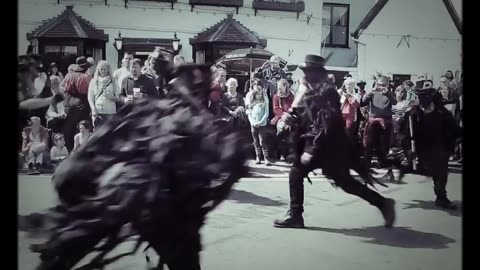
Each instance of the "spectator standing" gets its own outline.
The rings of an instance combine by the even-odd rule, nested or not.
[[[268,96],[271,101],[277,90],[277,82],[281,79],[287,79],[287,75],[280,67],[280,62],[281,58],[276,55],[272,55],[270,60],[264,63],[261,68],[257,72],[261,73],[262,80],[266,83],[265,88],[267,91]]]
[[[242,95],[237,92],[238,82],[235,78],[229,78],[226,83],[227,91],[223,96],[222,107],[223,105],[223,111],[228,117],[229,121],[233,127],[246,126],[244,125],[249,123],[245,112],[245,104]]]
[[[76,65],[73,73],[67,76],[64,81],[65,93],[67,95],[66,99],[66,103],[68,107],[67,116],[65,123],[65,128],[64,133],[67,149],[71,150],[74,146],[74,138],[77,128],[77,124],[81,121],[90,119],[90,106],[88,102],[88,91],[90,82],[92,77],[84,72],[89,68],[89,64],[84,56],[76,58]]]
[[[123,81],[128,77],[131,75],[131,67],[134,57],[133,53],[129,52],[125,52],[122,61],[121,60],[122,67],[114,71],[113,75],[113,79],[117,81],[117,86],[122,86]]]
[[[61,134],[54,134],[53,137],[53,141],[55,145],[51,148],[50,153],[50,161],[56,166],[62,161],[67,158],[69,154],[68,150],[65,146],[64,136]]]
[[[133,101],[133,99],[148,97],[152,98],[155,97],[159,97],[159,93],[155,85],[155,81],[151,78],[141,73],[141,60],[136,58],[132,62],[130,76],[126,77],[123,82],[121,87],[121,91],[122,99],[123,103],[128,103]]]
[[[41,124],[39,117],[34,116],[30,118],[31,126],[23,129],[22,135],[23,141],[22,146],[22,150],[23,154],[26,159],[29,169],[29,174],[39,174],[43,163],[43,154],[46,149],[48,149],[48,131]]]
[[[338,90],[340,97],[342,116],[344,120],[346,129],[348,135],[352,140],[352,141],[356,139],[358,131],[358,117],[357,113],[360,106],[360,96],[355,93],[355,86],[356,82],[350,77],[346,77],[342,88]]]
[[[106,61],[102,60],[97,65],[94,76],[89,85],[88,95],[88,99],[92,113],[92,122],[95,128],[99,127],[103,122],[109,120],[116,112],[116,102],[120,102],[120,90],[112,76],[112,70],[110,64]]]
[[[290,109],[294,99],[294,95],[289,89],[289,82],[285,79],[280,79],[277,83],[277,93],[273,97],[273,106],[274,118],[269,122],[276,127],[277,133],[277,143],[280,160],[285,160],[288,154],[290,147],[288,139],[289,132],[278,126],[279,121],[284,114],[288,113]]]
[[[387,77],[382,76],[377,80],[375,89],[363,96],[361,106],[370,106],[369,117],[365,130],[364,140],[365,152],[365,161],[370,165],[374,149],[379,160],[382,165],[386,163],[386,156],[388,152],[392,130],[392,106],[398,103],[393,93],[389,91],[389,81]]]
[[[58,67],[56,63],[55,62],[51,62],[53,63],[50,63],[50,67],[48,73],[49,78],[50,76],[50,80],[52,76],[56,76],[58,77],[60,82],[63,81],[64,77],[62,73],[58,70]]]
[[[267,137],[268,129],[267,125],[268,117],[268,100],[263,90],[262,85],[258,83],[251,96],[251,100],[248,104],[248,110],[247,112],[251,127],[251,131],[253,139],[253,143],[256,155],[256,163],[260,165],[261,161],[262,151],[265,162],[267,166],[271,165],[269,158],[269,152],[267,142]]]
[[[164,89],[170,79],[171,78],[167,78],[168,70],[170,66],[170,62],[168,58],[162,53],[161,49],[157,48],[156,47],[155,51],[150,54],[144,66],[141,71],[142,73],[151,79],[154,80],[157,91],[159,96],[163,98],[167,91]]]
[[[209,97],[209,109],[214,115],[219,116],[221,112],[222,105],[223,93],[226,92],[226,84],[225,86],[226,78],[226,74],[227,76],[226,70],[220,67],[215,67],[214,79],[212,83],[212,90]]]
[[[457,92],[457,88],[458,86],[455,79],[453,72],[450,70],[448,70],[445,75],[445,76],[448,80],[448,85],[452,92]]]
[[[280,67],[280,62],[281,58],[276,55],[272,55],[270,60],[264,63],[257,72],[261,74],[261,77],[268,97],[269,105],[269,114],[272,118],[274,114],[273,111],[273,97],[277,91],[277,82],[281,79],[287,79],[286,73]]]
[[[90,137],[92,133],[92,128],[90,122],[85,120],[83,120],[78,123],[78,129],[79,133],[76,134],[74,138],[74,147],[73,151],[74,151],[80,147],[86,142],[87,142]]]
[[[48,109],[45,116],[47,128],[51,129],[53,133],[61,133],[63,130],[65,124],[65,120],[67,116],[65,110],[64,101],[57,102],[53,100]],[[60,80],[58,76],[52,75],[50,77],[52,93],[56,93],[60,92]]]
[[[404,88],[406,91],[406,95],[405,100],[409,103],[411,103],[417,99],[417,95],[415,93],[415,88],[413,87],[414,85],[411,80],[407,80],[402,83],[402,84]]]
[[[440,79],[440,85],[438,89],[438,91],[442,96],[444,105],[446,109],[450,112],[451,112],[454,117],[456,116],[456,112],[458,108],[459,103],[459,99],[456,92],[455,92],[446,76],[442,76]]]

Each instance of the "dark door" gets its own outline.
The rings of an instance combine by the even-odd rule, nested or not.
[[[394,74],[392,80],[393,80],[394,88],[395,88],[402,84],[404,81],[409,80],[411,79],[411,75],[398,74]]]

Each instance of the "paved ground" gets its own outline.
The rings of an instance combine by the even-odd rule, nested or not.
[[[202,254],[202,269],[213,270],[257,270],[272,269],[285,270],[289,269],[304,270],[318,269],[335,270],[355,270],[359,269],[378,270],[454,270],[462,268],[462,224],[461,211],[451,212],[437,210],[432,203],[434,198],[431,180],[413,175],[406,175],[405,184],[392,184],[387,188],[380,188],[381,193],[397,200],[398,219],[397,227],[392,230],[387,230],[382,226],[383,222],[379,211],[359,199],[334,188],[320,175],[313,177],[313,186],[306,183],[305,230],[272,228],[272,220],[283,216],[288,206],[288,189],[287,168],[281,164],[271,167],[257,166],[253,170],[253,177],[245,179],[236,185],[229,199],[210,215],[207,224],[202,231],[204,247]],[[55,199],[48,176],[19,176],[19,214],[26,214],[43,209],[52,205]],[[32,270],[38,261],[35,255],[29,252],[28,245],[32,242],[19,231],[19,270]],[[461,205],[462,178],[457,169],[452,168],[448,188],[450,198]],[[145,269],[145,260],[141,254],[120,261],[107,269],[112,270]],[[118,249],[123,250],[130,247],[128,243]]]

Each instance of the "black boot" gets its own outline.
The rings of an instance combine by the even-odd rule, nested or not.
[[[438,207],[449,210],[456,210],[457,208],[458,207],[454,204],[445,196],[446,197],[437,197],[436,202],[435,200],[435,205]]]
[[[283,219],[280,219],[274,220],[274,227],[287,228],[304,228],[304,221],[301,213],[297,212],[298,211],[289,210],[286,215]]]
[[[41,165],[40,163],[36,163],[34,167],[35,167],[34,170],[34,174],[41,174]]]
[[[393,200],[394,199],[386,198],[384,202],[382,207],[380,209],[385,221],[385,227],[388,228],[392,228],[395,221],[396,216],[395,213],[395,201]]]
[[[28,166],[29,170],[28,174],[31,175],[35,174],[34,173],[34,164],[33,163],[29,163]]]

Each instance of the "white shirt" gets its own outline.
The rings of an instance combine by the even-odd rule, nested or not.
[[[122,85],[123,80],[132,74],[130,72],[126,67],[123,67],[118,69],[113,72],[113,78],[117,83],[117,87],[118,85],[120,89]]]

